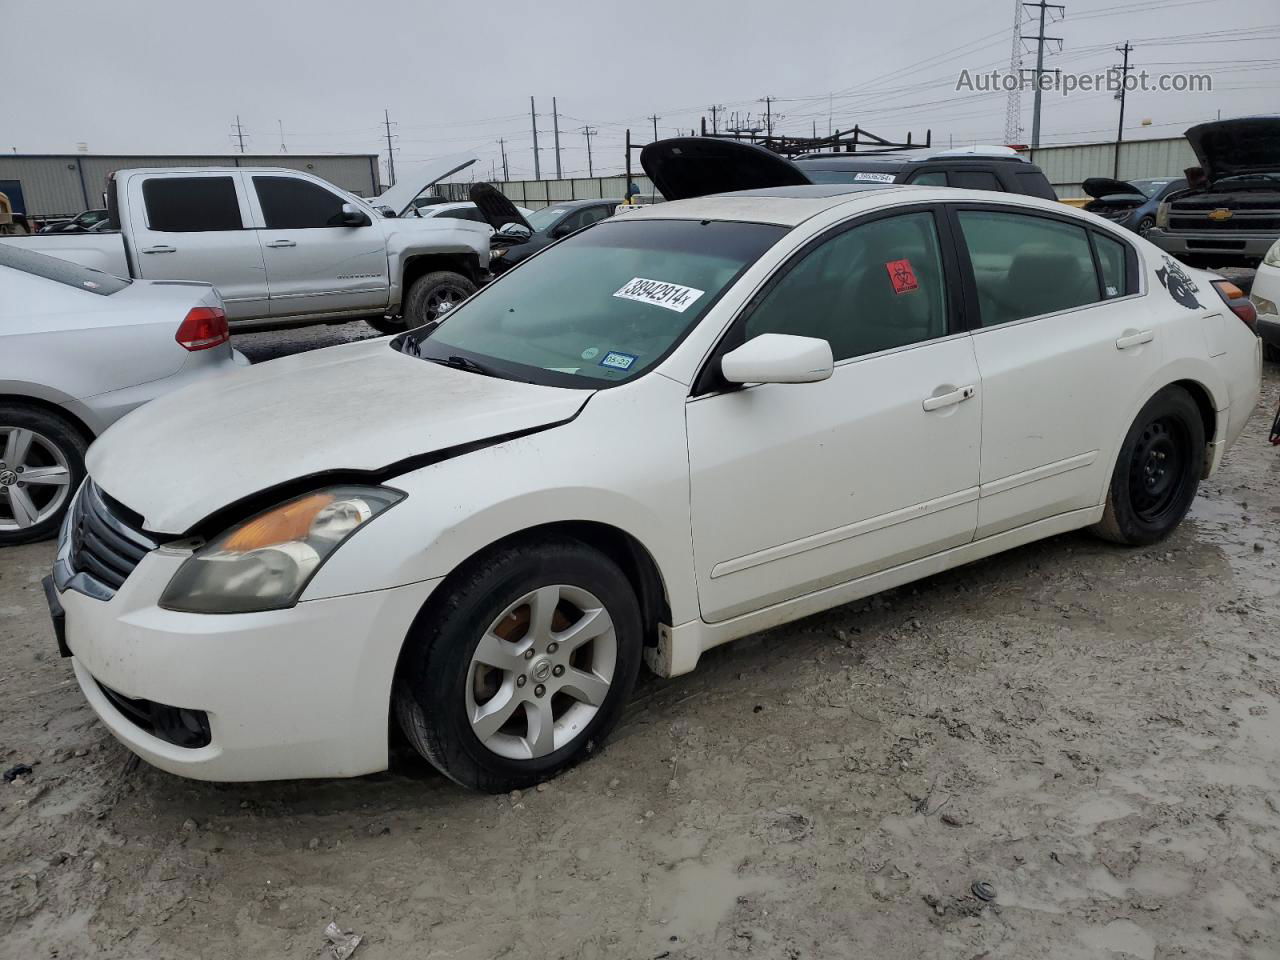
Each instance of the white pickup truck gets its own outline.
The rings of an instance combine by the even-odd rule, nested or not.
[[[422,169],[373,201],[358,198],[319,178],[293,169],[234,167],[118,170],[107,184],[107,203],[114,231],[3,237],[1,241],[121,276],[151,280],[193,280],[212,283],[221,294],[232,329],[258,329],[363,318],[381,332],[393,332],[433,320],[470,295],[488,274],[491,229],[484,224],[455,219],[417,217],[411,202],[424,188],[469,164],[457,156]]]

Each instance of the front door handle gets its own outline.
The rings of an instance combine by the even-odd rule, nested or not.
[[[142,253],[147,254],[169,253],[176,252],[176,248],[168,245],[158,245],[146,248],[143,248]]]
[[[1154,331],[1151,330],[1129,332],[1117,339],[1115,343],[1117,349],[1122,350],[1130,348],[1151,342],[1154,338]]]
[[[296,247],[296,242],[291,240],[284,239],[267,242],[265,246],[272,248]]]
[[[923,410],[927,412],[936,410],[944,407],[958,404],[972,397],[976,393],[975,385],[965,385],[945,394],[929,396],[922,401]]]

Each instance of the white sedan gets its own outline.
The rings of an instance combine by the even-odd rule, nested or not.
[[[118,739],[157,767],[185,776],[222,781],[360,775],[387,767],[390,723],[397,721],[420,752],[457,783],[495,792],[545,780],[594,750],[618,719],[643,661],[664,677],[692,671],[707,648],[1041,538],[1088,526],[1120,544],[1149,544],[1169,535],[1246,423],[1259,392],[1261,355],[1252,306],[1231,284],[1175,264],[1149,243],[1094,216],[1030,197],[925,187],[826,185],[769,188],[649,206],[567,237],[481,290],[434,327],[275,361],[148,406],[113,428],[89,453],[89,475],[59,549],[50,597],[84,695]],[[117,533],[105,542],[80,535],[78,525]]]

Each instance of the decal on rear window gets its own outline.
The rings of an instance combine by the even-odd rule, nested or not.
[[[1189,309],[1203,309],[1202,305],[1196,296],[1199,290],[1197,284],[1190,278],[1176,261],[1165,255],[1162,267],[1156,270],[1156,276],[1175,301]]]
[[[897,174],[889,173],[863,172],[859,172],[854,175],[854,182],[870,182],[893,183]]]
[[[897,260],[886,262],[885,266],[893,285],[895,294],[901,294],[918,289],[918,282],[909,260],[904,258]]]
[[[637,277],[629,281],[612,295],[615,297],[647,303],[682,313],[700,298],[706,291],[682,285]]]
[[[636,356],[616,351],[608,351],[598,365],[605,367],[620,370],[628,370],[638,358]]]

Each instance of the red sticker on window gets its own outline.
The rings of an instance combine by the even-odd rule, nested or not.
[[[918,289],[918,282],[908,259],[901,259],[888,262],[885,265],[890,277],[895,293],[900,294]]]

